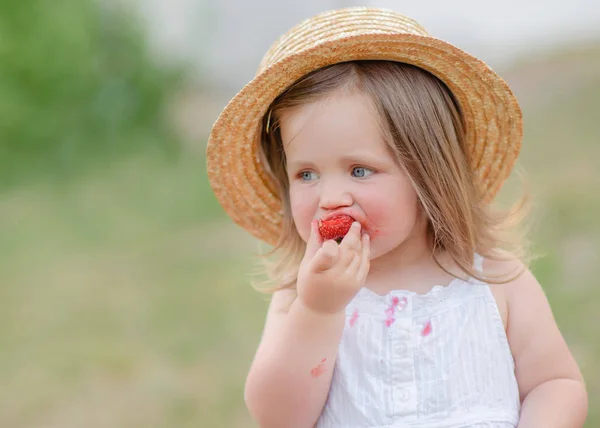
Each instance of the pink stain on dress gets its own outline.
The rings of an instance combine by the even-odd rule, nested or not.
[[[351,327],[353,327],[357,320],[359,316],[358,309],[355,309],[349,321],[350,328]]]
[[[385,321],[386,326],[389,327],[396,321],[394,315],[397,308],[400,311],[402,311],[408,303],[408,300],[405,296],[401,299],[393,295],[391,305],[384,311],[387,317]]]
[[[392,305],[387,308],[385,312],[387,317],[385,321],[386,326],[389,327],[395,322],[394,313],[399,300],[397,296],[392,297]]]
[[[320,364],[315,367],[312,369],[311,370],[311,375],[316,378],[323,374],[325,370],[325,366],[326,358],[323,358],[320,363]]]
[[[421,335],[424,336],[424,337],[429,335],[432,331],[432,325],[430,319],[425,325],[422,330]]]

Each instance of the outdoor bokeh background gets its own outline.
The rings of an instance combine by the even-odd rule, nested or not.
[[[242,402],[244,379],[260,336],[267,300],[248,285],[257,262],[253,254],[264,249],[225,216],[207,184],[204,153],[207,135],[222,106],[251,78],[264,51],[279,34],[301,19],[329,8],[357,4],[343,1],[143,0],[69,0],[37,1],[3,0],[0,4],[0,428],[117,428],[254,427]],[[587,379],[590,397],[589,428],[600,427],[600,64],[600,1],[570,0],[482,2],[481,1],[366,1],[361,4],[391,7],[418,19],[433,33],[481,57],[505,77],[521,101],[525,118],[525,136],[520,166],[527,172],[535,202],[534,240],[543,257],[532,266],[552,304],[558,322]],[[515,187],[509,183],[501,198],[507,198]]]

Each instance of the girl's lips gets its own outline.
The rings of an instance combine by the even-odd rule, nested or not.
[[[326,221],[336,217],[343,216],[348,216],[352,217],[355,221],[359,221],[362,224],[361,218],[355,213],[350,211],[344,210],[337,210],[339,211],[334,211],[322,217],[321,218],[322,221]]]

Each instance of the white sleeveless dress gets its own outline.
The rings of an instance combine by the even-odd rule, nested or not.
[[[424,296],[405,290],[395,290],[383,297],[363,287],[346,309],[346,323],[340,345],[328,398],[316,428],[515,428],[518,424],[520,405],[518,388],[514,371],[514,362],[497,305],[489,285],[473,280],[465,281],[456,279],[447,286],[437,286]],[[475,266],[481,272],[482,258],[476,255]]]

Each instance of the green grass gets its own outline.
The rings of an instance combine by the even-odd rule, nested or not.
[[[2,192],[0,205],[0,426],[14,428],[61,427],[167,428],[176,427],[253,427],[243,403],[243,382],[261,333],[267,301],[249,286],[257,243],[223,215],[209,188],[202,156],[167,157],[156,152],[131,157],[68,181],[31,180],[30,184]],[[537,202],[535,239],[537,248],[547,255],[532,266],[550,299],[558,322],[584,372],[590,391],[590,416],[586,427],[600,426],[600,342],[598,338],[600,291],[600,199],[597,169],[599,124],[592,117],[597,117],[600,89],[592,85],[557,101],[525,111],[526,133],[521,164],[528,171]]]
[[[208,188],[202,157],[168,161],[150,156],[127,161],[102,174],[89,175],[70,185],[41,185],[5,194],[1,206],[0,270],[3,284],[0,290],[0,404],[0,426],[21,427],[50,426],[178,427],[193,426],[234,426],[234,419],[244,426],[248,421],[241,402],[242,380],[257,340],[266,302],[246,285],[252,260],[246,257],[254,242],[219,216],[217,205]]]

